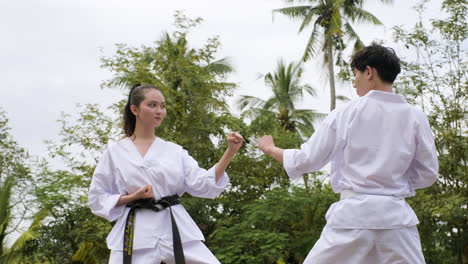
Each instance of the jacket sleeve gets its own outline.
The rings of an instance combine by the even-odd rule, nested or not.
[[[182,149],[182,163],[184,175],[184,180],[185,190],[189,193],[194,196],[206,198],[214,198],[218,196],[225,188],[228,184],[229,180],[227,173],[224,173],[222,177],[216,182],[215,170],[215,166],[214,166],[208,170],[199,167],[198,162],[191,157],[186,150]]]
[[[290,179],[294,180],[306,173],[317,171],[326,165],[331,159],[336,143],[336,111],[330,113],[317,130],[309,139],[308,141],[301,145],[300,149],[285,149],[283,156],[283,165]]]
[[[120,217],[124,212],[125,206],[115,207],[122,193],[119,193],[113,173],[113,163],[108,149],[106,149],[94,172],[88,194],[88,204],[94,214],[104,218],[110,221],[113,221]]]
[[[426,116],[421,112],[423,116],[417,127],[415,140],[416,144],[414,158],[407,171],[412,189],[418,189],[428,187],[432,185],[436,181],[438,174],[438,167],[439,167],[436,147],[435,146],[434,138]]]

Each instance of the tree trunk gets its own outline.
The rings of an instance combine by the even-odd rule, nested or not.
[[[329,74],[330,94],[330,111],[334,110],[335,109],[336,99],[335,85],[334,74],[334,66],[333,53],[332,40],[328,40],[329,45],[327,45],[327,54],[328,68]]]
[[[308,191],[310,190],[309,186],[308,181],[309,178],[307,173],[305,174],[303,174],[303,178],[305,190]]]

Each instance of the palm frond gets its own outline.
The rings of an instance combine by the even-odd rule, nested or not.
[[[321,8],[316,6],[317,7],[312,7],[308,10],[306,15],[305,15],[302,23],[299,29],[299,33],[301,32],[312,22],[313,18],[319,15],[320,15]]]
[[[284,2],[292,4],[303,3],[319,3],[322,1],[320,0],[283,0]]]
[[[242,110],[247,107],[255,108],[259,107],[263,107],[264,103],[265,105],[265,100],[259,98],[254,96],[242,95],[237,101],[236,103],[238,106],[240,110]]]
[[[280,105],[282,104],[278,102],[281,101],[276,98],[278,97],[272,97],[268,99],[263,106],[262,109],[270,111],[275,110],[273,109],[278,108],[279,104]]]
[[[350,19],[353,22],[365,22],[370,23],[376,25],[381,25],[383,24],[379,19],[369,12],[361,8],[356,7],[350,9],[350,13],[346,14]]]
[[[303,120],[309,120],[309,122],[321,121],[322,120],[327,116],[327,114],[316,112],[315,110],[309,109],[296,109],[291,111],[291,116],[294,118],[299,118]]]
[[[312,7],[308,5],[303,5],[305,6],[297,6],[282,8],[273,10],[273,13],[279,13],[287,16],[294,19],[306,17],[308,10]]]
[[[274,115],[276,114],[272,111],[261,108],[250,108],[242,113],[242,116],[249,117],[253,119],[259,117],[259,116],[268,115]]]
[[[262,75],[263,76],[265,85],[271,87],[272,89],[275,83],[275,77],[270,73],[266,73],[268,74]],[[261,78],[260,76],[259,78]]]
[[[339,100],[343,102],[346,102],[351,100],[350,98],[343,95],[339,95],[335,98],[337,98],[337,100]]]
[[[353,48],[353,53],[357,52],[358,51],[364,47],[364,44],[353,28],[350,23],[346,22],[344,26],[345,32],[349,39],[353,41],[354,41]]]
[[[315,127],[307,125],[302,123],[298,123],[297,125],[296,123],[297,131],[300,135],[303,140],[304,141],[305,141],[312,136],[311,135],[315,132]]]
[[[42,209],[34,215],[33,220],[27,231],[26,231],[20,235],[10,248],[7,249],[2,256],[1,260],[5,263],[18,263],[22,256],[22,250],[27,244],[30,241],[38,238],[39,234],[38,231],[41,226],[42,222],[48,215],[49,211],[45,209]]]
[[[308,84],[302,86],[302,90],[303,90],[309,94],[310,95],[314,97],[317,96],[317,93],[315,88]]]
[[[315,55],[317,50],[316,47],[318,43],[320,31],[319,25],[317,21],[314,24],[314,26],[306,46],[304,53],[302,57],[302,61],[305,62],[309,60]]]
[[[311,135],[315,130],[313,123],[317,121],[320,121],[326,117],[326,114],[319,113],[313,110],[307,109],[296,109],[292,111],[291,112],[291,119],[295,121],[297,130],[300,133],[303,138],[307,138],[311,136]]]
[[[9,223],[11,218],[10,202],[12,190],[13,186],[14,186],[15,180],[13,175],[8,175],[3,182],[4,183],[0,182],[0,229],[1,227],[0,233],[3,234],[8,226]]]
[[[72,257],[72,261],[85,264],[94,264],[99,263],[99,260],[98,256],[100,256],[104,255],[107,251],[105,247],[103,247],[100,243],[92,242],[85,242],[81,243],[78,249],[74,254]]]
[[[211,63],[206,66],[206,69],[211,73],[218,75],[223,75],[234,72],[234,69],[230,63],[228,58],[225,58],[218,60]]]

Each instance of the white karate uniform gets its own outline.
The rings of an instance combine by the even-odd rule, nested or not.
[[[336,193],[347,191],[357,193],[352,197],[343,199],[331,205],[326,215],[327,223],[319,240],[309,254],[304,263],[424,263],[419,237],[415,234],[416,226],[419,222],[414,212],[403,198],[415,195],[415,189],[428,187],[434,183],[438,174],[438,160],[431,129],[424,113],[406,102],[403,96],[374,90],[361,97],[346,104],[330,113],[310,139],[297,150],[291,149],[284,151],[284,167],[291,179],[295,179],[308,172],[317,171],[331,161],[331,186]],[[381,239],[385,240],[385,250],[379,248]],[[375,255],[373,260],[367,261],[365,257]],[[391,232],[395,232],[395,239],[391,239]],[[363,261],[353,262],[355,258]]]
[[[88,203],[93,213],[110,221],[117,221],[107,238],[107,244],[108,248],[121,254],[123,249],[123,242],[125,223],[129,208],[123,206],[115,207],[121,195],[130,194],[147,184],[151,184],[156,199],[176,194],[180,196],[186,192],[198,197],[213,198],[219,195],[228,184],[228,177],[226,173],[216,182],[214,165],[210,170],[201,169],[195,160],[179,145],[157,138],[156,138],[143,158],[136,147],[128,137],[117,142],[109,144],[95,170],[88,195]],[[163,250],[158,249],[158,245],[173,245],[171,223],[169,208],[159,212],[144,209],[136,210],[133,246],[134,254],[147,251],[141,249]],[[182,205],[171,206],[178,227],[183,247],[189,242],[204,240],[204,236]],[[192,252],[184,252],[189,256]],[[214,261],[209,263],[218,263]]]
[[[160,264],[162,261],[167,264],[175,264],[173,253],[173,247],[160,240],[157,247],[149,249],[140,249],[133,251],[132,259],[132,263],[143,264]],[[190,241],[182,244],[184,251],[185,263],[190,264],[218,264],[220,263],[216,258],[203,243],[204,242],[198,240],[196,241]],[[112,250],[109,260],[109,264],[123,264],[123,255],[121,250]]]

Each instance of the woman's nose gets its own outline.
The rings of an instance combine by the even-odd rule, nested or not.
[[[160,107],[156,107],[155,111],[156,113],[160,113],[165,112],[163,111],[165,110]]]

